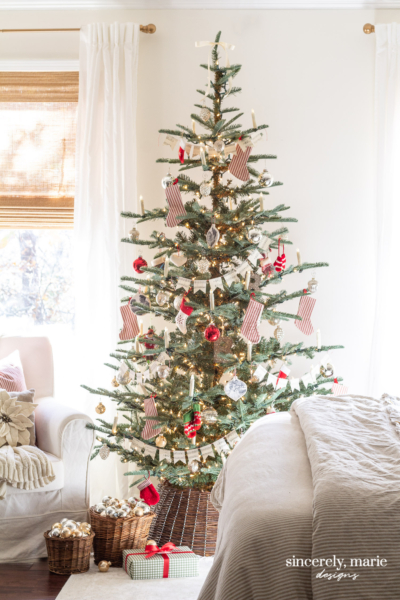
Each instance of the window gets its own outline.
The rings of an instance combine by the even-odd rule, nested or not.
[[[75,141],[78,87],[78,73],[2,73],[0,77],[0,125],[2,134],[0,138],[0,228],[52,228],[72,228],[75,181]]]
[[[72,273],[73,215],[75,188],[75,145],[78,87],[78,73],[0,73],[0,206],[0,335],[47,335],[51,340],[55,357],[55,375],[60,387],[71,383],[66,368],[73,349],[74,302]]]

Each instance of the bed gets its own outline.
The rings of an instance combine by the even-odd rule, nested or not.
[[[232,452],[221,473],[212,493],[212,501],[220,511],[217,548],[213,566],[199,596],[199,600],[373,600],[400,598],[400,496],[400,406],[390,409],[374,399],[351,396],[339,398],[319,398],[299,400],[296,413],[294,404],[291,412],[266,415],[252,426]],[[336,548],[338,561],[342,556],[358,558],[379,556],[387,561],[385,565],[355,563],[354,568],[315,562],[318,557],[323,560]]]

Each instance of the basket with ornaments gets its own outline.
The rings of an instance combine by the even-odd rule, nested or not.
[[[89,523],[76,521],[64,517],[60,522],[53,523],[51,529],[44,533],[48,557],[48,567],[51,572],[59,574],[74,574],[88,572],[90,563],[90,554],[92,549],[94,534]]]
[[[92,529],[95,534],[95,541],[93,545],[95,564],[99,565],[107,560],[111,567],[122,567],[122,550],[127,549],[138,549],[145,548],[151,524],[155,516],[149,504],[142,499],[132,497],[121,500],[108,496],[104,496],[100,503],[90,508],[90,518]]]

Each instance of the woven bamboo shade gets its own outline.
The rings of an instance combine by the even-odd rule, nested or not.
[[[11,228],[27,229],[38,228],[72,228],[75,190],[75,167],[76,121],[78,93],[78,73],[59,72],[55,73],[0,73],[0,129],[2,133],[0,140],[0,229]]]

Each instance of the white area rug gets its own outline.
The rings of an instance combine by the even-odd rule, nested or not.
[[[58,596],[56,600],[131,600],[135,599],[152,600],[197,600],[200,591],[213,561],[212,557],[200,558],[199,567],[200,576],[195,578],[144,580],[131,580],[123,568],[110,568],[107,573],[100,573],[93,562],[89,571],[84,574],[72,575],[67,582]]]

